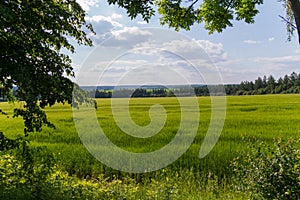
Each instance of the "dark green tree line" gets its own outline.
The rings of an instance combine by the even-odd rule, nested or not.
[[[224,85],[226,94],[229,95],[251,95],[274,94],[279,94],[300,93],[300,74],[294,72],[290,75],[286,75],[282,78],[281,76],[277,81],[272,75],[260,77],[253,81],[243,81],[239,84],[230,84]],[[224,95],[216,93],[220,90],[218,85],[210,85],[209,88],[206,84],[201,86],[194,86],[194,91],[191,91],[190,88],[185,88],[182,86],[173,86],[173,88],[159,88],[145,89],[141,88],[133,89],[103,90],[90,91],[90,96],[93,98],[126,98],[133,97],[131,98],[140,97],[165,97],[184,96],[208,96],[212,94],[215,95]]]
[[[254,81],[242,81],[240,84],[236,85],[227,85],[226,88],[226,93],[229,95],[249,95],[270,94],[279,94],[296,93],[300,93],[300,73],[298,74],[294,72],[290,75],[285,75],[282,79],[281,77],[277,80],[271,75],[267,77],[265,75],[263,78],[259,77],[253,82]]]

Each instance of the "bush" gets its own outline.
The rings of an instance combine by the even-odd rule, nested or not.
[[[53,154],[48,151],[45,147],[29,148],[24,140],[18,148],[12,151],[5,152],[7,153],[0,156],[0,186],[2,193],[1,199],[37,199],[35,198],[49,199],[51,194],[46,190],[49,189],[48,185],[46,181],[48,177],[52,172],[52,169],[54,165],[54,161]]]
[[[236,174],[236,185],[238,185],[239,189],[245,192],[249,192],[252,198],[273,199],[287,200],[290,199],[300,199],[300,150],[296,147],[299,147],[299,140],[295,140],[291,139],[287,141],[280,139],[274,139],[274,146],[269,146],[262,142],[258,141],[253,142],[254,146],[251,147],[251,152],[242,158],[236,158],[232,163],[232,165]]]
[[[12,151],[3,152],[0,156],[0,200],[10,199],[18,199],[22,200],[31,199],[96,199],[124,199],[127,197],[133,197],[137,189],[132,179],[127,179],[123,181],[119,180],[115,180],[109,181],[103,177],[87,180],[80,180],[79,178],[70,176],[66,173],[59,170],[55,164],[54,155],[45,147],[37,147],[33,148],[24,143],[25,144]]]

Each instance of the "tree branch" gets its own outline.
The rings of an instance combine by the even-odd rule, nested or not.
[[[296,29],[298,33],[298,41],[300,45],[300,1],[298,0],[288,0],[291,6],[291,10],[292,9],[295,20],[296,25]]]
[[[226,12],[227,12],[234,1],[235,0],[231,0],[227,6],[226,8]]]
[[[188,8],[188,11],[190,11],[193,7],[199,0],[195,0]]]
[[[280,15],[278,15],[284,22],[290,25],[295,29],[297,29],[296,25],[290,22],[284,17]]]

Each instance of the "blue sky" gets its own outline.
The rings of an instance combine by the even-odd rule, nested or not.
[[[239,83],[244,80],[253,80],[260,76],[273,74],[275,78],[294,72],[300,73],[300,48],[297,37],[293,37],[291,42],[287,42],[287,37],[285,25],[277,15],[285,15],[282,5],[276,1],[267,1],[259,7],[260,12],[255,18],[255,24],[247,24],[243,22],[233,22],[234,27],[229,27],[221,33],[210,34],[204,29],[202,24],[195,24],[190,31],[182,30],[178,33],[166,26],[161,26],[159,22],[159,15],[153,17],[147,25],[139,18],[132,20],[126,15],[126,11],[115,6],[109,6],[105,0],[77,0],[88,13],[87,20],[92,23],[97,35],[92,37],[94,41],[94,48],[77,46],[77,52],[71,56],[78,82],[83,85],[99,84],[103,85],[128,84],[136,84],[159,83],[163,84],[202,83]],[[209,67],[206,52],[211,60]],[[202,67],[195,69],[191,65],[198,65]]]

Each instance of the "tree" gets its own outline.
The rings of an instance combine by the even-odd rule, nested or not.
[[[267,84],[267,89],[268,93],[272,94],[272,93],[276,92],[274,91],[276,86],[276,82],[275,78],[271,75],[268,77]]]
[[[25,102],[24,107],[14,110],[14,116],[19,116],[23,117],[25,125],[25,135],[33,131],[40,131],[43,125],[53,126],[48,120],[43,108],[54,105],[57,102],[66,103],[64,102],[72,103],[72,94],[74,85],[68,77],[74,76],[73,69],[71,65],[71,61],[68,55],[61,53],[62,48],[63,49],[73,53],[75,51],[74,47],[70,42],[71,38],[81,45],[92,45],[92,41],[87,36],[86,30],[93,32],[92,26],[85,21],[85,12],[75,0],[7,0],[0,1],[0,10],[1,12],[0,21],[0,83],[2,93],[12,100],[10,93],[13,86],[17,86],[17,98]]]
[[[300,83],[298,78],[298,74],[294,72],[290,75],[291,84],[294,86],[299,86]]]
[[[287,18],[290,19],[289,23],[287,23],[287,27],[290,27],[290,31],[288,28],[288,34],[289,32],[292,36],[295,29],[296,29],[298,33],[298,40],[300,45],[300,1],[298,0],[283,0],[285,7],[286,5],[287,11]],[[296,25],[294,25],[293,20],[294,20]]]
[[[261,88],[263,88],[263,81],[261,77],[259,77],[255,80],[254,89],[257,90]]]
[[[288,75],[285,75],[283,79],[283,86],[284,90],[286,90],[290,88],[291,87],[291,83],[290,79]]]
[[[267,86],[267,79],[266,75],[264,75],[262,81],[263,79],[263,88],[266,88]]]
[[[155,4],[158,8],[158,12],[161,16],[161,24],[165,24],[178,30],[182,28],[183,29],[189,30],[192,25],[196,23],[204,23],[206,28],[210,33],[217,32],[222,32],[227,27],[233,26],[232,20],[242,20],[248,23],[254,23],[254,17],[260,12],[256,7],[261,4],[263,4],[263,0],[204,0],[200,2],[199,0],[142,0],[107,0],[111,4],[117,4],[121,7],[126,9],[129,16],[133,18],[140,14],[144,20],[148,21],[155,13],[153,5]],[[278,0],[281,1],[286,10],[286,17],[281,17],[287,25],[288,39],[289,41],[295,30],[297,30],[299,37],[299,45],[300,43],[300,0]]]

